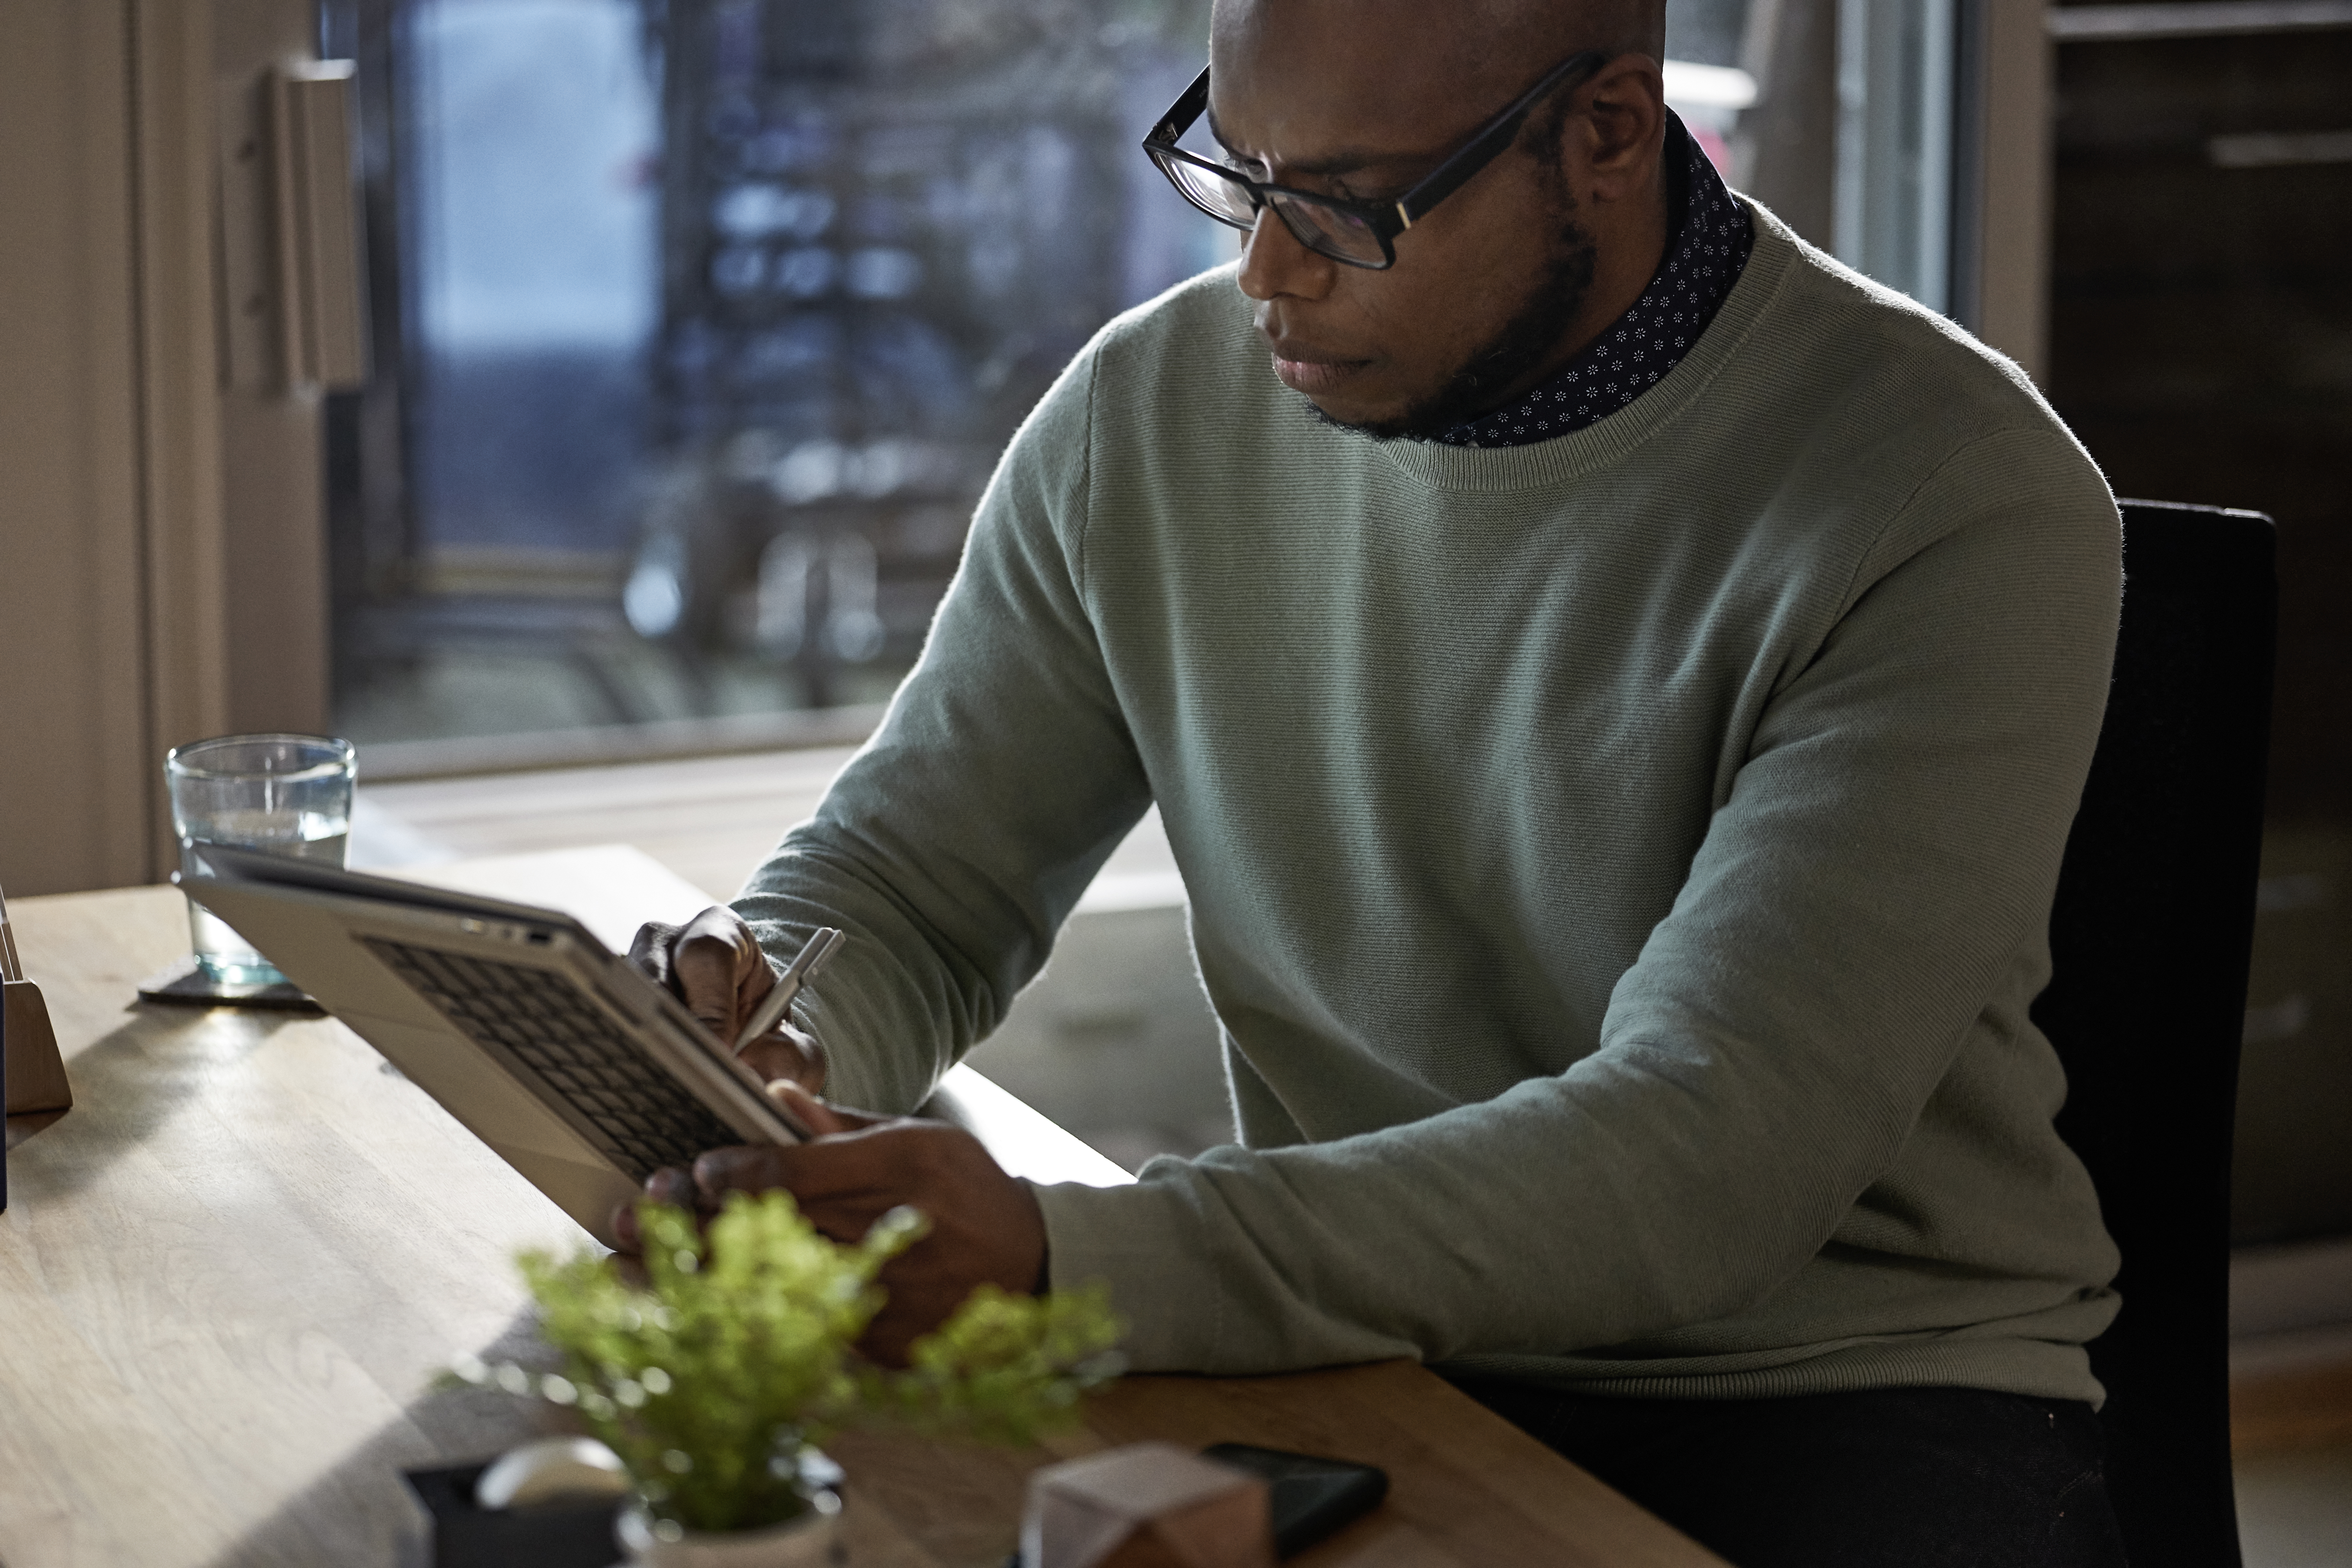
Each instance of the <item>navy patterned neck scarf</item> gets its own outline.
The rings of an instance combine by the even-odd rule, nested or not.
[[[1753,248],[1754,226],[1746,207],[1731,195],[1706,155],[1670,110],[1666,153],[1682,161],[1680,215],[1658,271],[1637,302],[1559,374],[1508,406],[1451,427],[1434,438],[1444,445],[1499,448],[1530,444],[1574,433],[1624,407],[1669,373],[1697,340],[1736,283]]]

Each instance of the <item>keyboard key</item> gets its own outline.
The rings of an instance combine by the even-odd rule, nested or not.
[[[470,1039],[504,1048],[593,1126],[617,1163],[639,1179],[662,1164],[686,1164],[703,1149],[738,1142],[738,1135],[632,1041],[562,973],[524,965],[502,963],[383,939],[367,939],[367,945]]]

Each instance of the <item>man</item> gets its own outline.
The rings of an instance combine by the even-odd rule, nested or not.
[[[886,1352],[937,1321],[972,1285],[1110,1282],[1137,1368],[1245,1373],[1413,1355],[1740,1564],[2118,1563],[2084,1344],[2112,1318],[2115,1258],[2084,1172],[2051,1129],[2064,1079],[2027,1008],[2047,979],[2051,891],[2102,712],[2118,601],[2118,521],[2099,473],[2015,370],[1932,316],[1841,269],[1722,187],[1661,101],[1662,13],[1654,0],[1440,7],[1376,0],[1219,0],[1204,101],[1225,172],[1166,153],[1188,107],[1154,135],[1187,198],[1247,228],[1241,261],[1115,321],[1079,356],[1011,444],[924,655],[875,738],[734,905],[646,944],[646,960],[728,1035],[814,926],[840,924],[850,943],[761,1058],[782,1097],[827,1137],[802,1149],[720,1151],[650,1185],[676,1202],[781,1184],[835,1236],[911,1202],[938,1227],[888,1275]],[[1150,1164],[1129,1188],[1027,1187],[954,1130],[893,1120],[1001,1017],[1103,858],[1155,800],[1186,879],[1199,968],[1223,1029],[1241,1145]]]

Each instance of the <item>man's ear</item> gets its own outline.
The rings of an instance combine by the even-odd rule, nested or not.
[[[1572,145],[1564,149],[1586,195],[1596,203],[1643,198],[1653,190],[1663,147],[1665,113],[1662,71],[1656,60],[1642,53],[1625,53],[1609,61],[1579,92],[1585,111],[1570,116],[1562,131]]]

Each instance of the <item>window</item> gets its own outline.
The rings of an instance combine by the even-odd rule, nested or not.
[[[330,410],[337,726],[397,768],[400,742],[529,749],[533,734],[625,731],[636,749],[780,742],[825,732],[808,714],[869,715],[908,668],[958,556],[972,505],[1009,434],[1079,345],[1109,316],[1231,255],[1232,236],[1172,196],[1135,143],[1200,67],[1208,25],[1202,0],[330,0],[325,51],[361,61],[376,378]],[[1811,237],[1940,307],[1953,0],[1676,0],[1669,12],[1668,96],[1713,158]]]

